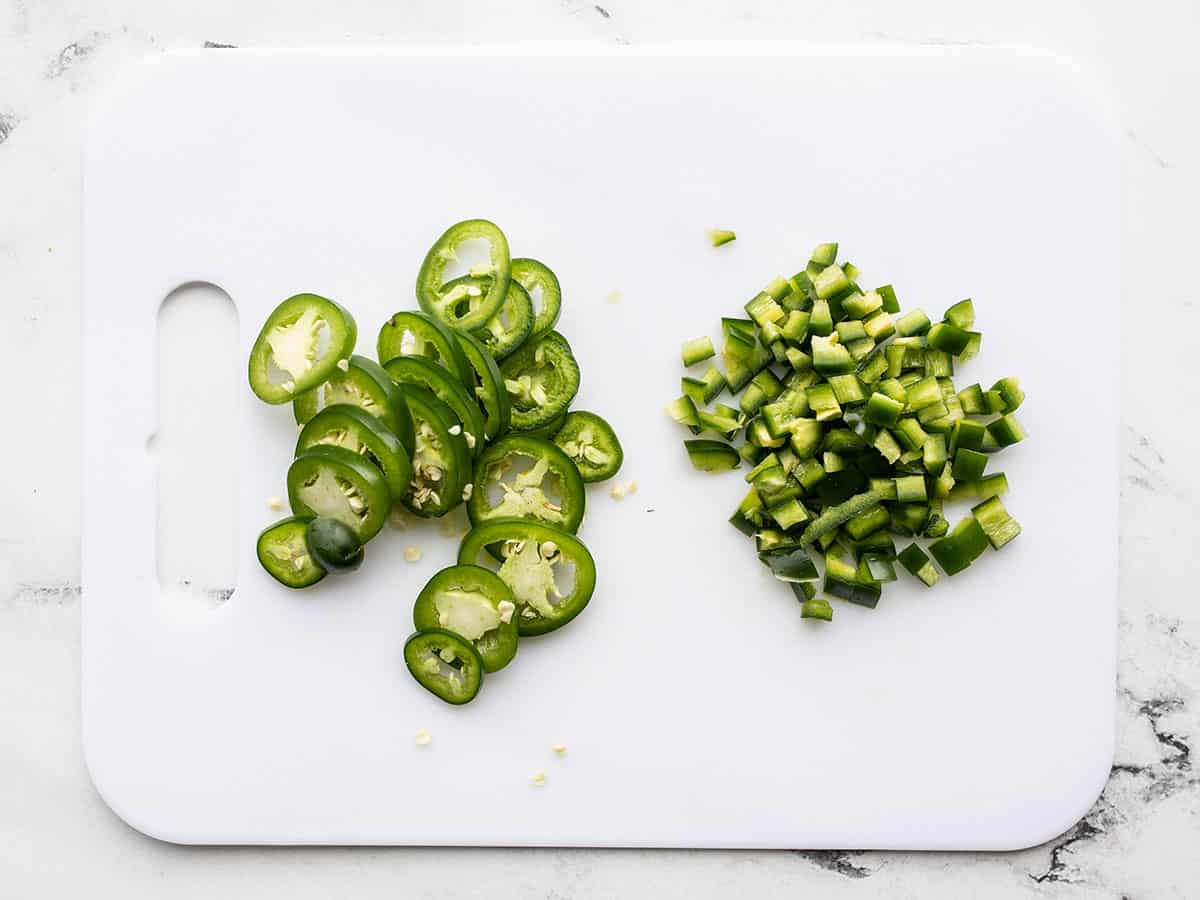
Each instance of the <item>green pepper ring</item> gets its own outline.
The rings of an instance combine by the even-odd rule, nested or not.
[[[541,309],[535,304],[535,312],[532,329],[526,339],[532,340],[538,338],[551,331],[557,323],[561,312],[561,286],[554,272],[538,260],[530,258],[516,258],[511,261],[511,278],[521,285],[532,298],[536,287],[541,287]]]
[[[469,565],[453,565],[441,570],[431,577],[416,599],[413,612],[414,627],[419,630],[439,628],[454,631],[452,627],[441,623],[436,600],[440,592],[457,588],[467,588],[483,594],[497,606],[504,601],[513,602],[511,590],[495,573],[482,567]],[[502,669],[515,657],[518,647],[518,628],[515,618],[485,633],[472,641],[483,662],[485,670],[490,673]],[[469,640],[464,634],[459,636]]]
[[[507,391],[511,382],[516,382],[526,376],[539,375],[542,380],[539,386],[546,395],[546,401],[542,403],[532,396],[524,396],[525,390],[509,390],[510,394],[517,393],[517,399],[512,399],[512,430],[517,431],[532,431],[549,423],[566,411],[580,386],[580,370],[569,344],[560,333],[552,331],[537,340],[528,342],[500,365]]]
[[[396,356],[415,355],[431,358],[447,369],[458,374],[465,384],[469,381],[473,368],[456,339],[462,333],[448,327],[437,319],[422,311],[400,311],[390,317],[381,328],[377,341],[377,357],[382,366]],[[420,352],[409,354],[403,352],[403,335],[410,331],[420,343]],[[432,358],[426,351],[426,345],[436,353]]]
[[[441,472],[437,490],[438,500],[435,504],[418,498],[411,489],[399,498],[406,508],[418,516],[429,518],[441,516],[462,502],[462,492],[471,474],[471,456],[459,422],[450,407],[428,390],[410,385],[407,390],[410,409],[415,420],[419,439],[421,422],[428,424],[442,449],[434,451]],[[414,481],[423,476],[417,471],[419,463],[419,450],[413,459]],[[456,426],[460,429],[458,435],[450,432]],[[427,479],[422,484],[430,487],[433,482]]]
[[[292,510],[296,515],[315,516],[323,515],[338,519],[350,527],[364,544],[382,528],[390,511],[392,498],[384,476],[380,470],[357,453],[338,446],[318,445],[307,449],[294,459],[287,473],[288,495]],[[328,469],[337,477],[350,483],[361,495],[365,515],[352,513],[346,515],[341,511],[313,509],[303,498],[304,482],[313,473],[319,474],[321,469]]]
[[[534,306],[526,289],[518,281],[512,280],[502,304],[486,323],[473,333],[482,342],[494,359],[498,362],[515,352],[530,336],[535,320]],[[486,286],[491,279],[466,275],[447,283],[445,289],[451,289],[459,284]],[[502,316],[508,320],[507,326],[501,320]]]
[[[291,516],[267,526],[260,534],[256,543],[256,555],[264,570],[283,586],[293,589],[302,589],[313,585],[325,578],[327,573],[309,554],[298,569],[292,564],[297,550],[307,553],[306,534],[308,525],[313,519],[309,516]],[[271,551],[282,544],[288,544],[288,558],[283,558]]]
[[[310,447],[322,444],[324,437],[335,431],[343,431],[355,442],[363,445],[365,457],[381,469],[393,497],[399,497],[407,490],[411,475],[411,443],[407,446],[378,419],[359,407],[348,404],[334,404],[323,409],[305,424],[298,437],[294,455],[298,455]]]
[[[523,615],[525,604],[514,590],[514,598],[518,605],[518,632],[523,637],[545,634],[562,627],[581,613],[593,596],[596,580],[596,569],[594,560],[584,544],[574,536],[549,526],[526,519],[513,518],[509,519],[492,519],[474,527],[463,539],[458,556],[459,564],[479,564],[480,559],[491,560],[485,549],[490,545],[501,544],[508,540],[536,540],[540,544],[546,541],[555,542],[563,556],[575,565],[574,585],[566,597],[560,599],[554,617],[535,616],[531,618]]]
[[[418,684],[443,701],[453,705],[462,705],[473,699],[478,693],[482,684],[485,670],[482,660],[473,645],[455,633],[441,629],[428,629],[412,633],[404,644],[403,655],[406,666]],[[457,689],[450,685],[446,677],[422,670],[421,656],[431,650],[438,653],[449,649],[456,660],[462,661],[463,685]]]
[[[416,295],[421,308],[447,326],[467,331],[479,330],[497,312],[507,295],[510,278],[511,264],[507,239],[494,223],[481,219],[461,221],[449,227],[435,242],[426,254],[417,278]],[[467,241],[481,239],[488,242],[492,281],[476,308],[461,315],[457,312],[458,300],[447,300],[445,272],[457,246]]]
[[[269,315],[252,347],[248,363],[248,378],[251,389],[263,401],[273,404],[283,404],[324,382],[336,369],[338,362],[349,357],[355,346],[357,335],[357,324],[350,312],[336,302],[315,294],[303,293],[288,298],[279,304]],[[329,329],[329,340],[324,354],[312,364],[308,371],[292,379],[293,387],[289,391],[281,384],[273,384],[268,375],[271,349],[267,337],[274,328],[299,318],[309,308],[317,310]]]
[[[406,387],[416,386],[430,391],[451,409],[464,432],[473,436],[467,441],[472,457],[478,456],[484,449],[485,421],[478,404],[461,381],[451,372],[437,363],[421,357],[401,356],[388,361],[383,367],[391,379]]]
[[[511,434],[489,446],[476,463],[472,490],[467,506],[468,515],[473,525],[499,518],[526,518],[575,534],[583,518],[586,504],[586,494],[583,481],[576,466],[562,450],[548,441],[521,434]],[[545,459],[550,473],[559,477],[562,493],[561,506],[562,522],[557,522],[534,515],[509,516],[495,515],[489,501],[489,489],[491,482],[500,480],[490,478],[493,471],[511,456],[523,456],[534,460]]]
[[[463,382],[473,387],[479,404],[485,416],[485,434],[489,442],[503,435],[509,428],[511,419],[511,407],[503,377],[495,360],[480,341],[472,335],[465,332],[454,332],[474,375]]]
[[[359,355],[353,355],[344,369],[336,369],[324,384],[324,395],[318,396],[321,385],[297,397],[293,404],[294,417],[298,425],[304,425],[324,408],[343,401],[358,406],[351,399],[329,401],[331,386],[335,391],[345,384],[353,385],[357,391],[371,400],[371,407],[360,407],[380,419],[400,440],[405,446],[412,447],[412,424],[403,389],[373,360]]]
[[[556,445],[564,450],[575,465],[585,483],[601,482],[614,476],[619,470],[623,462],[623,449],[612,426],[597,414],[582,410],[572,410],[567,415],[561,426],[555,433],[553,440]],[[601,457],[594,455],[590,459],[587,452],[593,449],[607,457],[600,462],[593,461]],[[581,440],[590,430],[593,438],[586,443]]]

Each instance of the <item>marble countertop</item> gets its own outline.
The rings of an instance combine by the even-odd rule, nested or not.
[[[413,0],[393,5],[243,2],[206,4],[187,15],[146,0],[0,0],[0,351],[7,387],[0,495],[0,721],[0,898],[119,894],[134,897],[393,895],[476,897],[724,897],[736,890],[765,896],[820,891],[819,896],[904,896],[1180,898],[1193,896],[1200,881],[1200,780],[1190,754],[1200,735],[1200,612],[1179,564],[1193,553],[1189,503],[1197,496],[1196,431],[1182,420],[1200,401],[1190,368],[1191,326],[1200,324],[1188,277],[1173,260],[1189,259],[1194,230],[1189,213],[1200,183],[1188,160],[1200,141],[1195,115],[1200,87],[1194,56],[1200,21],[1190,3],[1159,4],[1152,16],[1134,4],[1017,1],[995,8],[940,0],[822,4],[767,0],[733,3],[518,1],[505,4]],[[131,830],[112,814],[92,789],[80,755],[78,716],[80,418],[80,142],[90,100],[122,67],[141,56],[186,47],[527,40],[638,43],[727,37],[938,44],[1025,44],[1065,53],[1091,69],[1111,96],[1124,136],[1123,271],[1119,273],[1123,305],[1122,362],[1120,604],[1117,753],[1108,786],[1080,824],[1044,846],[1012,854],[558,850],[313,849],[189,848],[158,843]],[[1063,302],[1087,303],[1070,295],[1070,272],[1063,273]]]

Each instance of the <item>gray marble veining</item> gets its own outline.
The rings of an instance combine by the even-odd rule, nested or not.
[[[8,379],[0,526],[0,716],[6,724],[0,754],[0,897],[66,897],[110,883],[125,896],[327,896],[334,890],[361,896],[544,897],[722,897],[730,894],[850,896],[1186,898],[1200,895],[1200,780],[1191,753],[1200,737],[1200,617],[1187,567],[1194,557],[1197,431],[1190,414],[1200,398],[1189,364],[1199,322],[1191,287],[1192,201],[1200,187],[1194,164],[1200,131],[1194,120],[1200,85],[1188,68],[1200,22],[1186,3],[1148,15],[1113,1],[1090,6],[1018,0],[997,11],[927,0],[893,7],[879,0],[838,5],[762,0],[737,4],[646,2],[407,3],[386,11],[354,6],[280,8],[261,0],[184,15],[146,0],[112,2],[0,0],[0,353]],[[1108,784],[1092,810],[1072,830],[1041,847],[1010,854],[540,850],[291,849],[279,850],[184,848],[146,840],[115,819],[92,790],[80,757],[78,728],[79,494],[79,151],[88,103],[125,63],[168,48],[514,39],[634,43],[719,36],[918,42],[956,45],[1029,42],[1066,52],[1091,69],[1111,99],[1125,139],[1123,253],[1122,281],[1124,329],[1120,348],[1122,361],[1120,651],[1117,755]],[[1064,273],[1063,302],[1087,303],[1070,295],[1070,273]],[[1013,610],[1036,627],[1036,609]],[[447,885],[450,871],[471,876]]]

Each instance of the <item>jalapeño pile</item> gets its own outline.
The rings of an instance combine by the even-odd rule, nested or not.
[[[668,414],[700,437],[684,442],[689,459],[700,470],[718,473],[747,464],[748,491],[729,521],[755,541],[760,561],[797,595],[803,617],[829,621],[833,614],[828,600],[817,596],[820,576],[813,553],[824,557],[824,594],[874,608],[885,583],[897,579],[896,563],[929,587],[939,580],[938,567],[949,576],[963,571],[990,546],[999,550],[1021,531],[999,498],[1009,489],[1004,473],[986,471],[992,455],[1026,436],[1014,413],[1025,398],[1016,378],[1004,377],[985,391],[979,383],[957,390],[952,378],[956,364],[977,356],[981,343],[971,299],[956,303],[935,323],[919,308],[902,314],[891,284],[864,291],[856,265],[836,262],[838,244],[819,244],[806,267],[791,278],[777,277],[744,306],[748,317],[721,319],[723,371],[711,362],[717,349],[707,335],[683,343],[683,394],[667,407]],[[942,514],[945,501],[968,500],[976,503],[952,529]],[[736,399],[736,407],[719,399],[726,390]],[[932,539],[927,552],[916,539]],[[898,553],[895,538],[908,545]]]
[[[398,311],[379,329],[375,360],[354,354],[358,331],[352,314],[337,303],[311,293],[290,297],[271,313],[250,353],[249,382],[256,396],[271,404],[292,403],[299,434],[286,480],[292,515],[264,529],[257,542],[258,559],[270,575],[289,588],[309,588],[330,573],[351,572],[363,564],[364,548],[399,507],[420,518],[439,518],[464,503],[472,527],[461,543],[457,564],[435,574],[415,600],[413,619],[416,629],[403,646],[404,663],[417,681],[445,702],[462,705],[477,695],[485,674],[501,669],[515,657],[519,638],[551,632],[576,617],[588,603],[595,587],[595,562],[576,534],[585,512],[585,483],[607,480],[618,471],[624,458],[615,431],[596,413],[569,409],[580,385],[580,370],[568,341],[555,329],[561,310],[561,287],[553,271],[536,259],[511,258],[505,234],[490,221],[470,220],[451,226],[430,248],[416,281],[419,310]],[[487,250],[472,266],[463,257],[481,245]]]

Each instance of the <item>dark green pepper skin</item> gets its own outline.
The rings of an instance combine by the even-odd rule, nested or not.
[[[623,450],[614,430],[603,418],[591,412],[580,410],[571,410],[567,415],[562,425],[553,438],[555,444],[562,449],[576,465],[584,482],[589,483],[601,482],[610,478],[618,472],[623,462]]]
[[[408,386],[407,394],[417,433],[417,442],[413,462],[413,477],[408,491],[401,499],[404,505],[416,515],[429,518],[441,516],[462,502],[464,488],[471,476],[471,455],[462,427],[450,407],[424,388]],[[430,477],[428,466],[435,466],[439,471],[436,479]]]
[[[387,362],[398,356],[410,355],[433,360],[452,372],[456,373],[464,384],[469,383],[473,366],[464,354],[457,336],[462,333],[451,329],[425,312],[415,311],[402,311],[394,314],[381,328],[377,341],[377,358],[385,367]],[[414,339],[409,348],[410,352],[405,354],[404,333],[410,333]]]
[[[572,533],[577,530],[585,512],[586,496],[583,480],[574,464],[558,447],[547,441],[520,434],[511,434],[486,449],[476,465],[474,481],[468,505],[468,514],[474,525],[492,518],[529,518]],[[504,466],[515,459],[530,460],[536,466],[544,463],[547,474],[557,477],[561,495],[557,510],[548,504],[522,513],[497,511],[500,507],[491,505],[490,488],[497,483],[511,484],[512,478],[504,479],[503,474]],[[545,477],[526,491],[541,491],[545,481]],[[528,496],[530,502],[539,499],[514,488],[515,496]]]
[[[256,545],[257,558],[266,572],[279,583],[291,589],[302,589],[316,584],[326,576],[326,570],[315,560],[307,550],[306,538],[307,528],[312,519],[306,516],[293,516],[272,524],[261,532]]]
[[[447,326],[466,331],[478,331],[499,310],[507,294],[511,275],[511,263],[507,239],[501,230],[492,222],[482,219],[464,220],[451,226],[438,238],[428,252],[421,266],[416,283],[416,295],[421,308]],[[491,272],[487,273],[491,279],[486,291],[472,308],[462,311],[465,304],[446,298],[449,291],[445,274],[456,247],[465,242],[480,239],[488,242]]]
[[[485,418],[484,430],[488,441],[493,441],[508,431],[511,421],[511,405],[498,364],[482,343],[472,335],[465,332],[454,332],[455,337],[461,348],[473,374],[468,374],[463,383],[473,390]]]
[[[538,338],[552,330],[558,321],[561,310],[561,287],[556,274],[540,261],[530,258],[516,258],[511,261],[511,276],[513,281],[519,283],[533,299],[535,295],[535,289],[540,288],[540,309],[534,301],[535,312],[532,330],[526,339],[530,340]]]
[[[546,424],[533,429],[519,432],[521,435],[540,439],[548,441],[552,441],[554,437],[561,429],[565,423],[569,412],[565,410]]]
[[[318,295],[305,293],[295,295],[281,302],[267,318],[252,348],[248,363],[248,376],[250,387],[259,398],[270,404],[287,403],[322,383],[337,371],[337,363],[350,357],[356,343],[357,326],[350,312],[333,301]],[[328,342],[324,352],[313,361],[310,370],[291,378],[291,388],[272,382],[269,373],[273,355],[268,339],[274,328],[294,323],[306,314],[317,317],[328,329]]]
[[[485,670],[482,660],[473,645],[458,635],[442,629],[425,629],[412,634],[405,643],[403,653],[406,666],[417,682],[436,697],[451,705],[460,705],[470,702],[478,693],[483,681]],[[451,661],[444,660],[443,653],[452,657]]]
[[[450,407],[465,433],[472,436],[474,447],[468,446],[474,457],[482,452],[484,446],[485,426],[484,418],[478,404],[458,377],[442,366],[424,358],[412,356],[407,357],[401,356],[388,361],[383,367],[390,377],[404,386],[413,386],[425,388]]]
[[[374,360],[356,355],[350,358],[345,371],[336,368],[325,383],[296,398],[292,408],[297,424],[305,424],[324,408],[341,403],[358,406],[381,420],[399,439],[406,446],[413,446],[412,434],[413,428],[403,389]]]
[[[287,475],[288,496],[293,512],[298,515],[315,516],[322,515],[337,518],[353,530],[360,542],[365,543],[382,528],[390,511],[392,497],[382,472],[359,454],[341,447],[318,445],[305,450],[292,462]],[[336,492],[342,490],[338,482],[349,483],[362,505],[362,510],[353,510],[348,499],[338,500]]]
[[[507,295],[500,307],[483,326],[473,332],[498,363],[520,347],[528,338],[534,324],[534,307],[528,293],[523,286],[514,280],[509,283]],[[467,275],[453,280],[444,286],[444,290],[449,290],[460,284],[477,288],[487,292],[492,279]]]
[[[449,592],[460,590],[469,591],[484,596],[495,609],[505,602],[514,603],[511,589],[494,573],[481,567],[470,565],[455,565],[443,569],[434,575],[422,590],[414,604],[413,617],[414,627],[419,630],[442,629],[454,631],[452,622],[442,623],[438,602]],[[515,657],[518,645],[517,619],[513,617],[507,622],[501,621],[497,627],[489,630],[473,640],[466,635],[459,636],[471,641],[480,656],[486,671],[490,673],[503,668]]]
[[[514,579],[504,568],[512,562],[508,558],[497,573],[513,591],[518,608],[516,616],[521,637],[544,634],[562,627],[580,614],[590,601],[596,585],[596,568],[593,558],[583,543],[570,534],[540,523],[520,518],[491,519],[475,527],[464,537],[457,560],[464,565],[497,565],[487,550],[496,545],[503,557],[508,542],[524,542],[527,553],[531,541],[538,554],[536,562],[543,563],[550,558],[541,556],[541,549],[548,541],[553,543],[561,559],[574,564],[574,584],[562,598],[536,597],[521,594],[523,582]],[[548,601],[552,609],[540,611],[537,606],[544,605],[543,600]]]
[[[559,332],[551,331],[536,340],[528,342],[506,359],[500,366],[512,405],[512,430],[529,432],[548,424],[565,412],[578,391],[580,383],[580,371],[568,341]],[[540,381],[535,385],[532,378],[536,378]],[[539,397],[544,392],[544,400]]]
[[[411,475],[411,445],[406,446],[378,419],[358,407],[347,404],[336,404],[325,408],[304,426],[297,440],[295,456],[312,446],[327,444],[344,447],[360,454],[382,470],[393,497],[400,497],[407,490]]]
[[[364,558],[364,548],[352,529],[338,520],[326,517],[317,517],[309,521],[306,532],[306,542],[310,554],[316,562],[328,572],[343,573],[355,571],[361,566]]]

